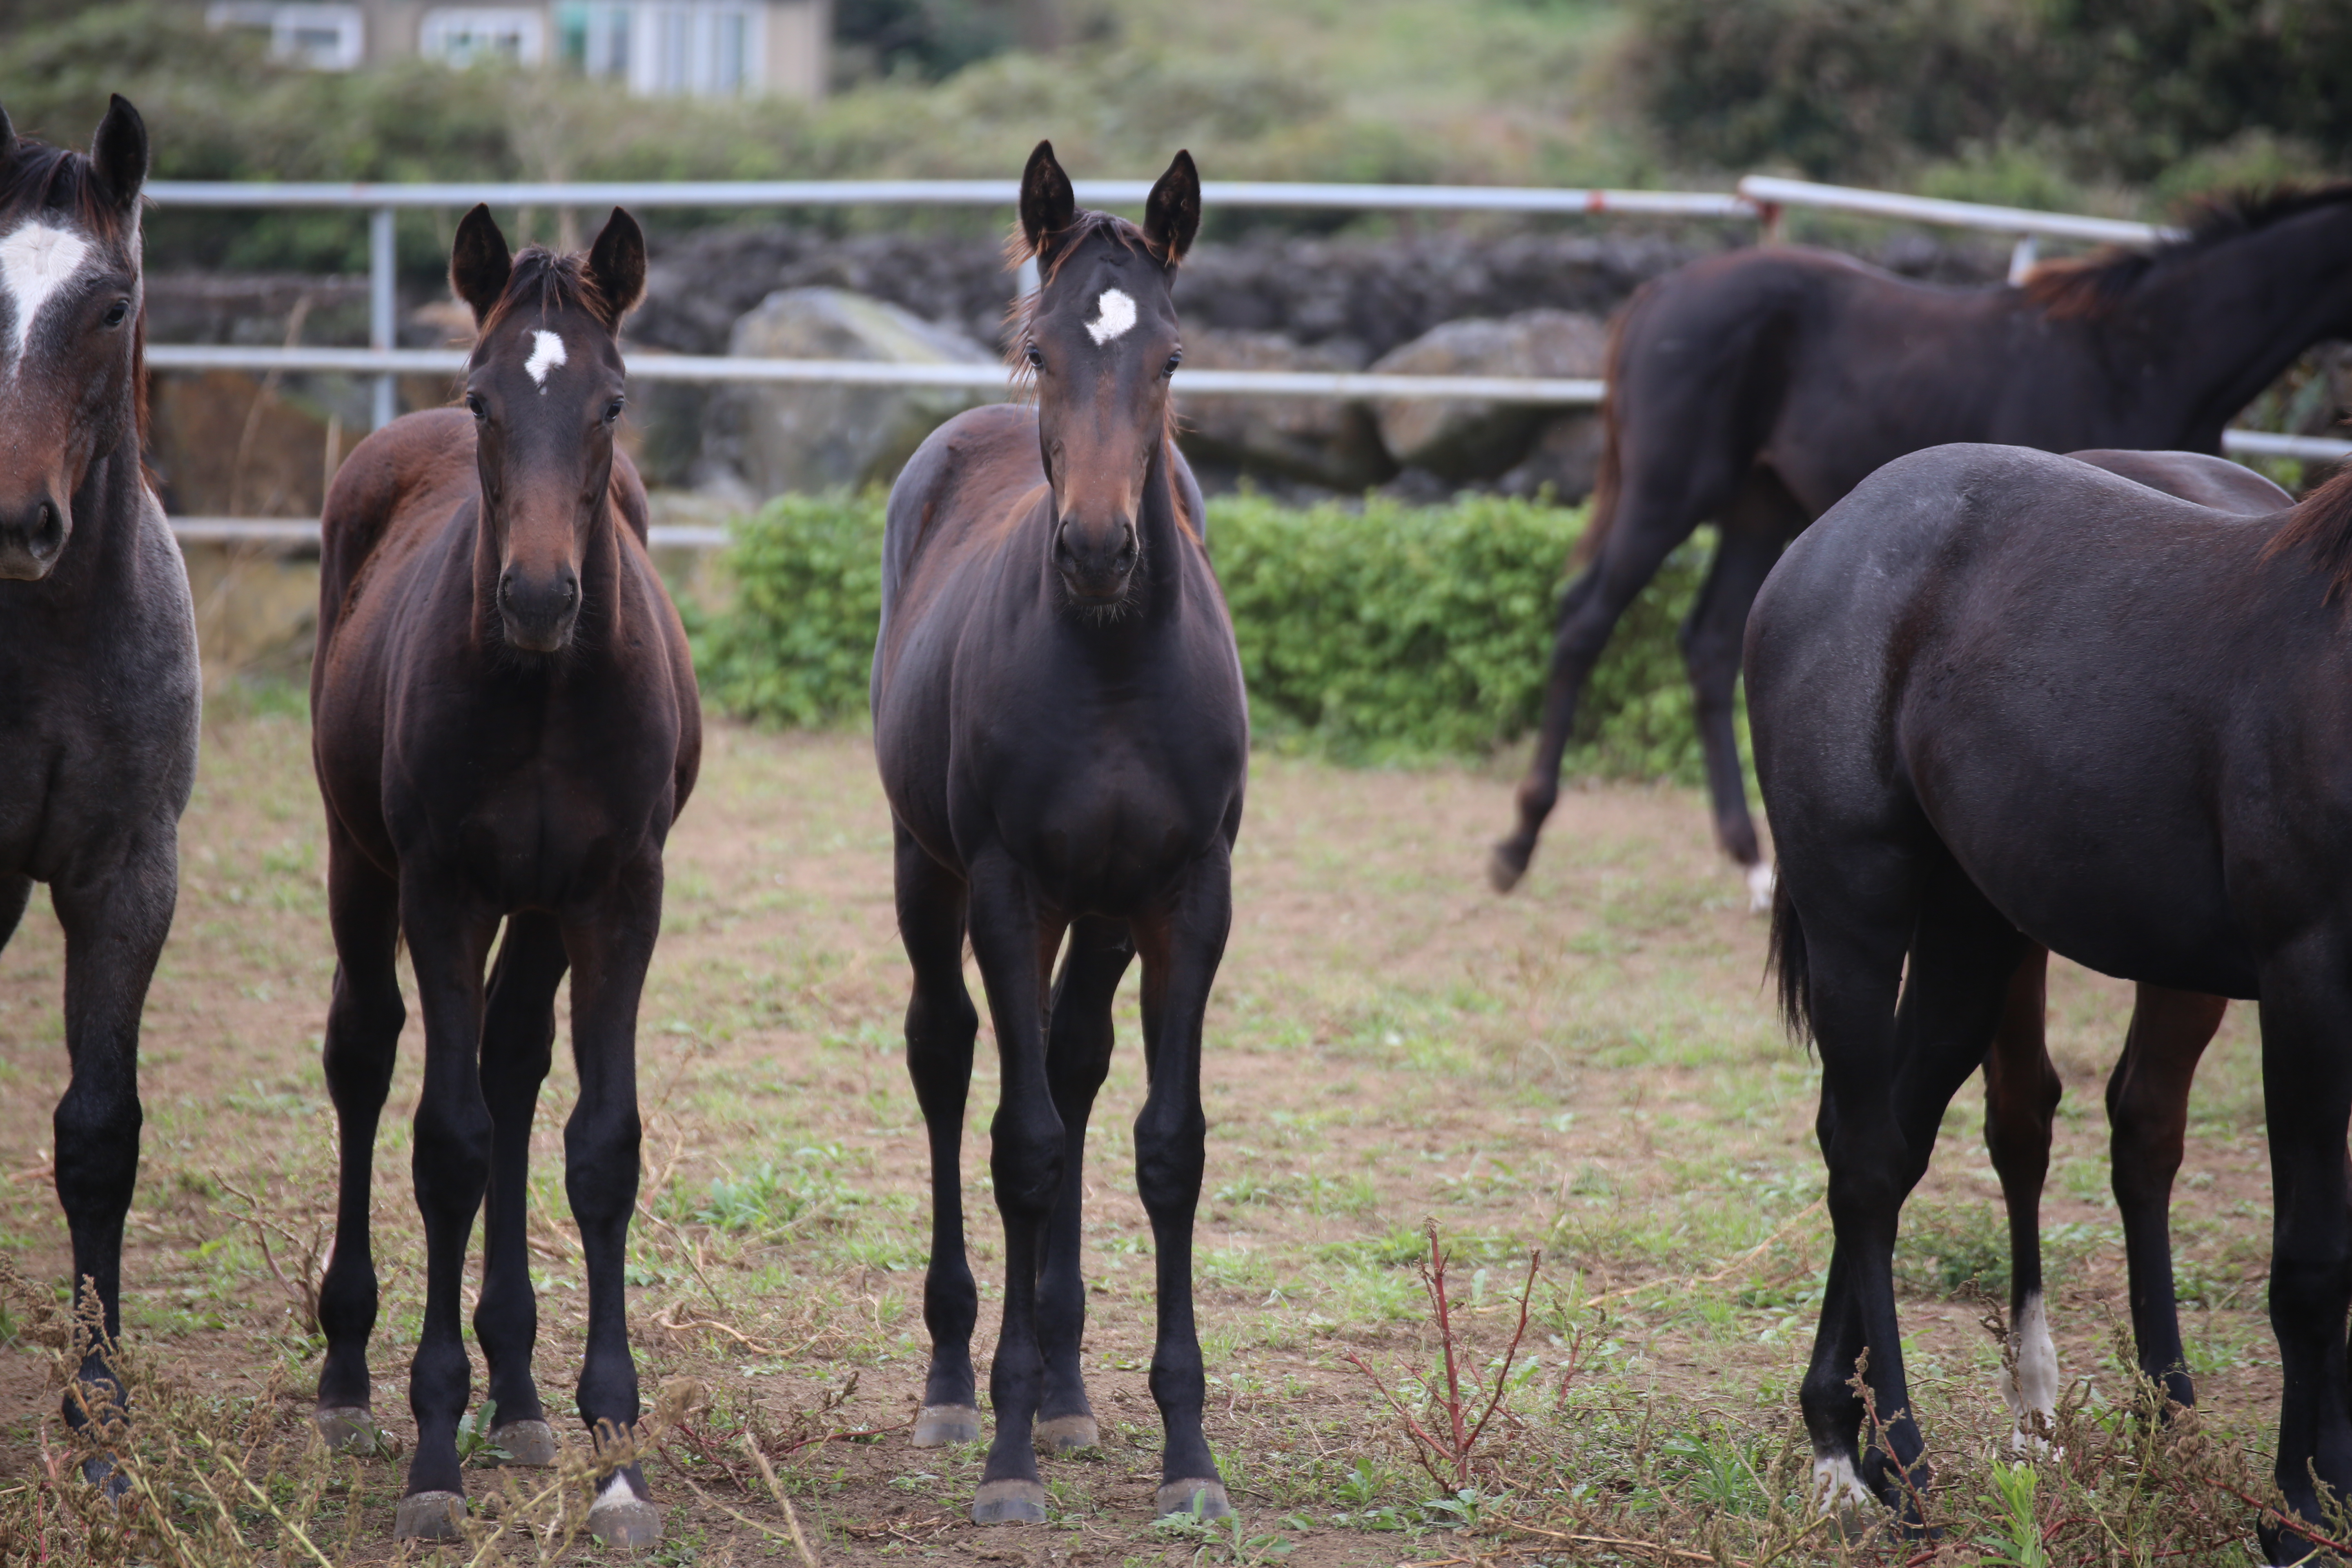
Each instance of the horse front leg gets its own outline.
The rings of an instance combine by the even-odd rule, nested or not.
[[[2125,1049],[2105,1088],[2111,1129],[2112,1183],[2125,1230],[2130,1308],[2140,1370],[2174,1405],[2194,1405],[2194,1391],[2180,1337],[2169,1245],[2168,1211],[2173,1183],[2183,1157],[2189,1101],[2195,1070],[2227,1011],[2226,998],[2140,984]]]
[[[2011,1447],[2022,1450],[2038,1441],[2037,1421],[2044,1426],[2057,1415],[2058,1369],[2044,1300],[2038,1211],[2047,1175],[2054,1116],[2063,1088],[2046,1052],[2045,1031],[2047,949],[2030,946],[2010,980],[1992,1044],[1983,1062],[1987,1147],[2002,1188],[2011,1239],[2011,1292],[2009,1345],[2015,1370],[2003,1367],[2000,1389],[2012,1421]]]
[[[329,915],[338,958],[321,1054],[325,1080],[337,1116],[339,1152],[335,1233],[318,1295],[319,1324],[327,1343],[313,1421],[331,1448],[373,1454],[382,1441],[373,1418],[367,1350],[379,1306],[370,1231],[373,1149],[405,1017],[396,971],[399,917],[399,885],[381,873],[331,820],[328,871]]]
[[[176,891],[176,825],[168,819],[148,826],[104,872],[87,880],[68,875],[52,885],[52,897],[66,939],[65,1022],[71,1079],[52,1119],[54,1184],[68,1226],[78,1316],[95,1304],[99,1331],[88,1343],[63,1406],[66,1423],[79,1432],[128,1413],[124,1390],[111,1361],[120,1334],[120,1268],[124,1226],[135,1186],[142,1115],[138,1088],[139,1030],[146,995],[173,919]],[[107,1454],[94,1453],[82,1465],[84,1478],[113,1498],[128,1486]]]
[[[1086,1295],[1081,1268],[1085,1140],[1094,1100],[1108,1073],[1114,1046],[1111,1009],[1116,991],[1135,952],[1125,921],[1088,917],[1074,924],[1067,955],[1053,992],[1045,1067],[1065,1137],[1061,1189],[1047,1236],[1039,1308],[1040,1338],[1045,1368],[1045,1392],[1036,1437],[1039,1444],[1058,1452],[1092,1447],[1098,1441],[1098,1429],[1084,1384],[1081,1357],[1086,1314]]]
[[[1200,1094],[1203,1019],[1231,923],[1229,847],[1221,839],[1192,866],[1162,910],[1135,924],[1146,972],[1147,1007],[1152,1015],[1150,1087],[1134,1130],[1138,1187],[1153,1228],[1157,1280],[1157,1334],[1150,1374],[1150,1388],[1162,1417],[1164,1435],[1162,1478],[1155,1500],[1158,1513],[1223,1517],[1233,1512],[1202,1426],[1205,1379],[1192,1306],[1192,1251],[1195,1217],[1205,1163],[1205,1120]]]
[[[970,1349],[978,1314],[977,1289],[967,1258],[961,1200],[961,1150],[978,1017],[962,978],[967,897],[964,881],[931,858],[903,826],[894,823],[897,921],[915,976],[905,1020],[908,1068],[924,1120],[929,1153],[933,1230],[924,1289],[924,1319],[932,1341],[931,1357],[911,1443],[919,1448],[979,1440],[982,1427]]]
[[[555,1027],[552,1001],[568,963],[555,919],[542,911],[522,911],[510,916],[493,966],[488,993],[481,1058],[482,1089],[494,1129],[486,1202],[483,1284],[474,1318],[475,1334],[487,1361],[493,1442],[517,1465],[545,1466],[555,1463],[558,1445],[535,1387],[531,1363],[538,1323],[527,1247],[527,1185],[530,1139],[539,1091],[549,1071]]]
[[[1033,1425],[1042,1399],[1044,1365],[1038,1333],[1038,1289],[1048,1226],[1062,1188],[1065,1136],[1045,1070],[1043,1009],[1045,974],[1066,928],[1043,908],[1025,872],[1000,849],[975,858],[969,879],[972,947],[986,989],[1000,1050],[1002,1098],[992,1125],[991,1173],[1005,1236],[1005,1290],[1000,1338],[990,1374],[996,1428],[971,1511],[975,1523],[1044,1522],[1045,1496],[1033,1446]]]
[[[628,1227],[639,1184],[642,1129],[635,1085],[635,1033],[643,984],[659,931],[663,875],[657,851],[625,872],[614,895],[590,919],[566,921],[562,936],[573,965],[572,1032],[581,1093],[565,1130],[566,1191],[582,1237],[588,1282],[589,1326],[576,1402],[582,1418],[600,1447],[624,1436],[633,1439],[640,1410],[639,1390],[625,1321],[625,1251]],[[660,1540],[661,1525],[639,1462],[634,1459],[613,1471],[590,1508],[589,1529],[606,1546],[644,1547]]]
[[[404,868],[400,912],[415,974],[426,1036],[424,1082],[415,1120],[412,1175],[425,1237],[426,1284],[422,1330],[410,1373],[410,1406],[418,1432],[404,1491],[395,1512],[396,1539],[457,1540],[466,1503],[456,1429],[470,1400],[470,1366],[462,1340],[461,1289],[470,1233],[487,1186],[493,1130],[478,1072],[484,970],[499,917],[417,870]]]

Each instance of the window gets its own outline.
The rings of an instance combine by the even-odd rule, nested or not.
[[[764,6],[736,0],[640,0],[635,6],[641,47],[628,78],[633,90],[646,95],[739,96],[763,88]]]
[[[566,66],[593,78],[628,78],[634,7],[626,4],[600,3],[593,4],[573,0],[557,7],[558,58]]]
[[[533,8],[436,8],[425,13],[420,31],[419,53],[460,68],[486,59],[526,66],[538,64],[546,57],[543,14]]]
[[[272,58],[299,61],[321,69],[348,70],[361,65],[364,53],[364,18],[357,5],[274,4],[265,0],[230,0],[207,7],[206,24],[213,28],[236,27],[268,32]]]

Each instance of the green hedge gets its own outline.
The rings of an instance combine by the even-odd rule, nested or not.
[[[1587,512],[1505,499],[1468,497],[1446,506],[1412,507],[1372,498],[1360,510],[1331,504],[1301,509],[1242,495],[1212,501],[1209,531],[1248,679],[1256,742],[1354,763],[1396,763],[1482,754],[1528,731],[1538,716],[1556,595]],[[808,728],[863,721],[878,602],[882,498],[782,497],[736,526],[734,544],[719,561],[724,607],[689,617],[705,700],[715,709],[760,722]],[[1621,625],[1589,689],[1570,765],[1580,772],[1696,782],[1700,772],[1689,697],[1673,634],[1704,574],[1705,535],[1678,552]]]

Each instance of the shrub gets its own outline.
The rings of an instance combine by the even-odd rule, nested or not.
[[[1483,496],[1423,508],[1371,498],[1360,510],[1334,503],[1301,509],[1240,495],[1210,503],[1212,549],[1235,623],[1257,742],[1363,763],[1483,754],[1530,730],[1537,720],[1560,576],[1584,526],[1586,511]],[[737,526],[734,544],[719,564],[732,600],[691,622],[705,700],[718,710],[763,723],[815,727],[862,721],[878,604],[883,500],[868,496],[782,497]],[[1587,691],[1572,766],[1613,776],[1698,778],[1699,758],[1675,629],[1703,576],[1705,540],[1682,548],[1622,623]]]

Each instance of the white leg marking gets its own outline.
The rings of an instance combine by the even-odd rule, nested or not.
[[[2047,1445],[2035,1429],[2037,1414],[2045,1422],[2054,1421],[2059,1386],[2059,1371],[2042,1291],[2031,1291],[2010,1335],[2017,1363],[2014,1378],[2004,1366],[2000,1380],[2002,1395],[2013,1420],[2011,1448],[2017,1451],[2037,1451]]]
[[[0,241],[0,285],[9,296],[14,318],[15,355],[11,374],[20,366],[39,311],[54,294],[81,270],[92,249],[87,241],[71,231],[34,220],[19,226]]]
[[[567,350],[559,334],[543,330],[533,330],[534,345],[524,367],[543,396],[549,374],[551,369],[568,363]]]
[[[1133,328],[1137,320],[1137,308],[1133,299],[1122,290],[1115,288],[1107,289],[1100,295],[1097,303],[1097,319],[1084,324],[1093,342],[1098,346],[1118,338]]]
[[[592,1510],[635,1500],[635,1493],[623,1475],[615,1471],[609,1479],[608,1482],[592,1506]]]
[[[1751,912],[1769,912],[1771,908],[1776,883],[1776,869],[1771,862],[1760,862],[1747,868],[1745,879],[1749,893]]]
[[[1817,1512],[1829,1512],[1851,1506],[1860,1507],[1876,1504],[1876,1499],[1860,1481],[1851,1460],[1843,1456],[1829,1458],[1816,1457],[1812,1471],[1812,1502]]]

